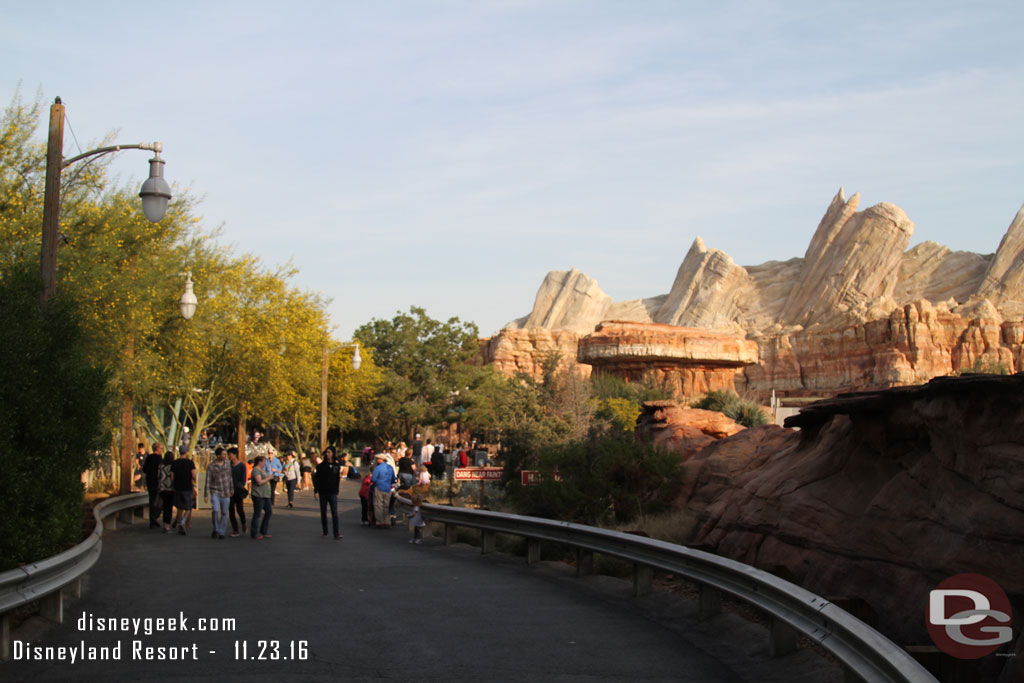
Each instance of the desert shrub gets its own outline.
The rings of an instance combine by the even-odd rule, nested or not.
[[[606,438],[597,438],[544,448],[540,453],[539,464],[542,480],[539,486],[525,487],[514,484],[509,487],[510,499],[526,514],[599,525],[632,520],[638,516],[666,509],[678,492],[679,455],[630,438]]]
[[[0,571],[52,555],[79,541],[83,488],[80,476],[104,441],[102,413],[108,399],[106,373],[92,367],[84,355],[78,318],[70,303],[57,296],[50,299],[44,307],[40,305],[41,280],[35,271],[20,266],[0,277],[0,403],[0,515],[5,531],[0,534]]]
[[[1011,374],[1011,370],[1003,362],[991,358],[979,357],[973,363],[970,370],[971,373],[999,375],[1007,375]]]
[[[693,403],[691,407],[720,412],[745,427],[750,427],[767,424],[769,420],[767,416],[756,401],[744,399],[732,391],[724,390],[717,390],[709,392]]]

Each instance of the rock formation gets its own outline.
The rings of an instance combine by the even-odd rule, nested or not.
[[[500,361],[510,368],[541,367],[538,359],[527,359],[524,354],[548,352],[538,336],[536,352],[523,339],[524,330],[542,329],[572,333],[583,339],[601,320],[695,328],[747,337],[757,343],[759,359],[736,378],[739,386],[766,398],[773,390],[794,395],[831,395],[841,391],[918,383],[936,376],[972,369],[978,363],[1011,371],[1024,369],[1020,336],[1024,326],[1024,207],[1013,219],[994,256],[954,251],[929,241],[906,250],[914,227],[902,210],[886,202],[858,211],[859,194],[847,200],[841,188],[822,218],[803,257],[745,267],[737,266],[726,253],[708,247],[698,236],[683,260],[668,294],[616,303],[590,278],[576,270],[550,272],[539,291],[531,314],[514,322],[490,341],[490,348],[516,349],[517,359]],[[568,337],[561,336],[559,350],[573,357]]]
[[[1024,206],[1018,212],[1000,243],[999,247],[984,276],[976,296],[990,300],[1005,316],[1020,317],[1024,314]]]
[[[684,407],[674,401],[650,401],[643,404],[642,412],[638,419],[636,431],[644,440],[657,446],[678,452],[685,458],[692,456],[715,441],[741,432],[745,428],[720,412]]]
[[[492,364],[507,377],[522,373],[539,381],[543,376],[546,363],[555,362],[557,369],[572,369],[588,377],[591,370],[589,365],[577,364],[576,359],[578,343],[581,335],[571,331],[540,328],[506,329],[494,337],[481,340],[481,355],[483,362]]]
[[[582,333],[588,332],[603,319],[606,311],[612,302],[611,298],[601,290],[596,281],[574,268],[569,271],[553,271],[548,273],[537,294],[532,312],[523,320],[508,326],[529,329],[540,328],[558,330],[567,330]]]
[[[742,337],[718,332],[668,325],[607,321],[599,324],[593,333],[578,340],[578,361],[593,367],[595,372],[613,374],[631,381],[640,381],[649,376],[664,386],[672,387],[676,396],[698,396],[713,390],[735,389],[734,379],[738,370],[757,361],[758,344]]]
[[[813,404],[785,422],[800,432],[774,426],[750,428],[718,441],[690,422],[689,412],[658,402],[646,405],[636,431],[682,453],[685,486],[680,503],[699,518],[692,542],[722,555],[776,572],[780,567],[799,584],[820,595],[864,598],[878,614],[880,629],[901,644],[928,644],[922,619],[929,590],[948,577],[963,572],[981,573],[993,579],[1018,603],[1024,594],[1024,464],[1024,376],[976,376],[934,379],[926,385],[844,395]]]
[[[736,265],[728,255],[716,249],[707,250],[701,237],[697,237],[680,266],[671,290],[663,304],[655,313],[654,321],[671,325],[743,332],[737,321],[741,316],[744,303],[751,287],[750,278],[746,270]]]
[[[805,255],[802,269],[781,313],[780,322],[784,325],[799,325],[805,327],[820,324],[853,322],[877,317],[871,314],[877,310],[884,316],[897,303],[891,298],[898,280],[900,262],[914,228],[902,210],[891,204],[883,203],[858,213],[859,193],[846,202],[840,189],[819,225]]]

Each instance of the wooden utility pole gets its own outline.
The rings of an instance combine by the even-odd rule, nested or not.
[[[325,335],[323,349],[322,367],[321,388],[321,409],[320,442],[320,453],[322,455],[327,446],[327,384],[329,360],[329,335]]]
[[[65,109],[58,96],[50,109],[49,128],[46,163],[44,199],[44,212],[41,257],[41,271],[44,284],[42,302],[47,300],[55,293],[56,281],[56,263],[59,228],[61,177],[63,162],[63,134],[65,114]]]

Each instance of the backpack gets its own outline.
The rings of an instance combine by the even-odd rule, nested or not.
[[[170,466],[162,464],[159,467],[159,491],[173,491],[173,478]]]

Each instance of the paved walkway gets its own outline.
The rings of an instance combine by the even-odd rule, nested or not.
[[[197,515],[190,535],[164,534],[139,523],[104,536],[102,557],[90,573],[82,599],[68,602],[64,624],[38,628],[38,620],[15,633],[15,639],[29,639],[33,647],[112,648],[120,644],[118,661],[14,661],[0,664],[0,679],[14,681],[288,681],[292,680],[493,681],[800,681],[841,680],[841,674],[807,651],[773,661],[764,656],[765,632],[727,613],[700,625],[693,617],[693,607],[663,593],[633,600],[626,582],[606,577],[574,578],[566,566],[544,562],[529,568],[522,559],[499,554],[483,556],[468,546],[444,547],[440,539],[428,537],[421,546],[409,545],[407,529],[373,530],[360,526],[356,485],[344,483],[341,509],[343,541],[321,537],[318,508],[310,491],[298,492],[295,510],[278,505],[271,520],[272,539],[253,541],[247,537],[211,539],[208,512]],[[97,618],[138,619],[166,617],[190,630],[144,633],[78,630],[81,616]],[[197,631],[203,619],[237,620],[231,631]]]

